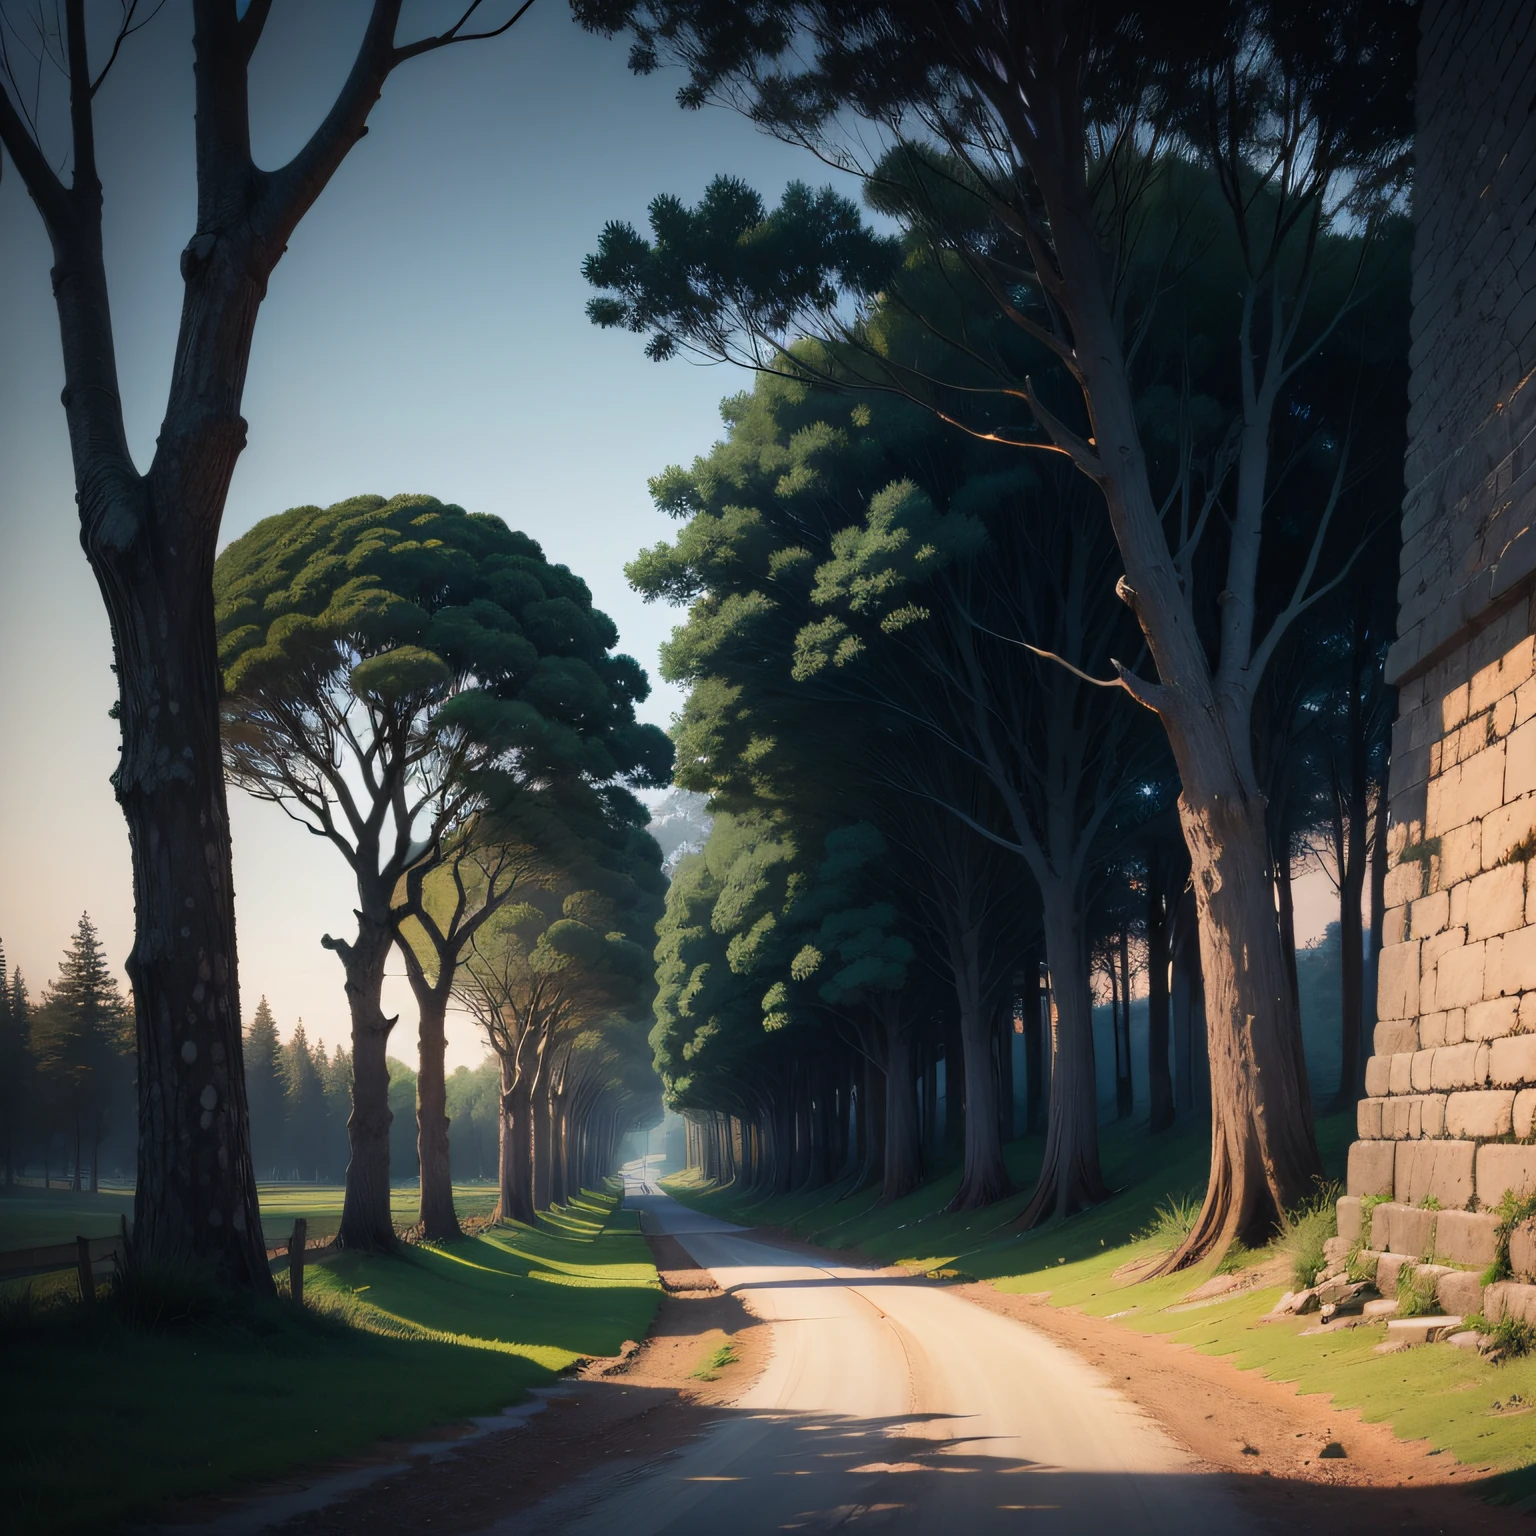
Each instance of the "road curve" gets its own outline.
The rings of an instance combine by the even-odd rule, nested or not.
[[[626,1203],[641,1210],[648,1230],[667,1232],[772,1327],[772,1356],[762,1376],[698,1441],[654,1463],[622,1465],[599,1480],[590,1477],[503,1526],[507,1536],[559,1531],[562,1536],[751,1536],[767,1532],[994,1533],[1225,1533],[1252,1528],[1224,1490],[1092,1368],[1045,1336],[918,1279],[893,1278],[813,1260],[683,1207],[662,1193],[632,1164]]]

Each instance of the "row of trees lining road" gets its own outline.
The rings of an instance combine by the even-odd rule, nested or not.
[[[19,968],[8,975],[4,953],[0,948],[0,1155],[4,1161],[4,1184],[10,1188],[23,1168],[40,1163],[45,1184],[50,1183],[52,1166],[68,1166],[70,1187],[77,1192],[98,1190],[104,1149],[110,1147],[119,1158],[133,1146],[135,1066],[131,1017],[90,916],[83,914],[60,962],[57,976],[34,1005]]]
[[[136,928],[128,969],[134,997],[139,1103],[136,1243],[154,1262],[207,1261],[232,1284],[270,1292],[251,1158],[242,1056],[230,843],[220,743],[220,679],[211,577],[227,495],[247,434],[241,403],[256,323],[269,280],[304,217],[367,131],[368,119],[392,72],[420,56],[505,34],[529,7],[511,0],[495,15],[471,0],[441,33],[399,37],[402,0],[374,0],[346,80],[309,138],[285,165],[266,170],[252,157],[248,81],[272,0],[192,0],[197,220],[179,260],[184,296],[166,403],[151,462],[141,471],[128,446],[108,285],[94,105],[123,46],[159,7],[38,3],[7,22],[20,44],[0,51],[0,150],[29,193],[49,236],[81,542],[108,613],[118,682],[121,759],[112,781],[130,833]],[[351,1201],[349,1231],[368,1240],[381,1238],[378,1149],[388,1134],[372,1111],[359,1130],[373,1152],[365,1208]],[[374,1095],[380,1078],[377,1051],[355,1064]]]
[[[528,962],[542,981],[559,972],[567,1000],[530,1028],[538,1064],[513,1069],[503,1089],[520,1138],[598,1049],[561,1055],[561,1091],[543,1073],[547,1045],[557,1028],[597,1025],[610,959],[581,938],[652,929],[640,895],[661,889],[660,851],[644,831],[646,812],[622,784],[665,785],[673,756],[666,736],[634,718],[649,681],[631,657],[612,654],[618,633],[579,578],[499,520],[420,496],[370,497],[289,511],[264,520],[220,554],[214,573],[228,779],[332,844],[351,869],[357,887],[356,934],[322,940],[341,960],[351,1020],[349,1150],[339,1242],[357,1250],[392,1246],[388,1040],[396,1021],[382,1011],[384,965],[398,946],[419,1011],[416,1109],[421,1232],[434,1241],[460,1236],[453,1205],[446,1097],[446,1012],[466,960],[521,941],[530,911],[547,919]],[[544,912],[538,900],[557,888],[568,911]],[[529,1220],[533,1206],[511,1197],[507,1207]],[[481,1015],[499,1052],[502,1025]],[[614,994],[613,1009],[634,1005],[633,996]],[[587,908],[608,924],[591,929]]]
[[[694,209],[663,196],[652,205],[650,238],[611,224],[588,263],[594,321],[642,333],[657,360],[685,351],[821,384],[878,392],[1011,455],[1046,483],[1056,463],[1082,477],[1084,508],[1062,513],[1086,549],[1106,527],[1122,572],[1114,587],[1142,642],[1129,650],[1099,609],[1082,628],[995,629],[1021,656],[983,671],[1019,674],[1030,648],[1073,677],[1075,724],[1097,746],[1086,700],[1112,689],[1159,724],[1171,760],[1198,924],[1214,1115],[1212,1168],[1202,1215],[1168,1264],[1177,1268],[1237,1240],[1261,1242],[1321,1175],[1300,1036],[1293,963],[1275,907],[1289,874],[1275,850],[1287,716],[1286,658],[1368,555],[1371,527],[1392,524],[1400,497],[1407,183],[1415,9],[1407,0],[1332,0],[1302,9],[1263,0],[1211,0],[1177,9],[1138,3],[922,5],[901,0],[576,0],[577,15],[595,31],[630,34],[636,71],[681,64],[683,107],[723,102],[864,181],[870,206],[901,233],[877,234],[845,198],[792,185],[771,215],[750,189],[723,177]],[[1050,764],[1011,762],[997,703],[972,692],[941,757],[920,711],[910,712],[910,736],[873,767],[992,843],[1020,851],[1043,898],[1058,1016],[1046,1174],[1031,1211],[1062,1210],[1098,1191],[1069,1019],[1086,954],[1058,963],[1076,914],[1045,892],[1069,891],[1097,835],[1124,814],[1115,795],[1024,828],[1049,802]],[[774,552],[770,598],[814,572],[812,599],[826,610],[794,671],[852,672],[870,633],[934,635],[927,598],[890,599],[919,554],[935,567],[956,556],[917,530],[895,539],[908,497],[871,504],[847,551],[809,538]],[[956,987],[968,1054],[965,1200],[995,1193],[1000,1171],[982,1069],[973,1063],[979,1026],[963,1022],[988,1000],[979,894]],[[701,598],[689,627],[701,640],[752,620],[753,603],[678,581],[668,594]],[[1346,838],[1345,885],[1359,886],[1366,846],[1357,755],[1347,779],[1356,831]],[[987,888],[969,851],[950,891]],[[954,525],[948,486],[911,478]],[[726,697],[738,682],[706,680],[701,666],[694,698]],[[1100,600],[1104,575],[1084,557],[1086,602]],[[1112,777],[1132,783],[1130,725]],[[1023,690],[1041,700],[1067,685],[1057,680]],[[960,627],[977,647],[988,630],[969,618]]]

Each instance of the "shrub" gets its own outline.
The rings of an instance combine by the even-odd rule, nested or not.
[[[1171,1194],[1156,1206],[1151,1224],[1139,1235],[1143,1240],[1155,1240],[1161,1248],[1171,1250],[1177,1247],[1191,1232],[1198,1218],[1203,1202],[1203,1193],[1191,1190],[1180,1194]]]
[[[1285,1215],[1282,1233],[1282,1247],[1291,1256],[1293,1281],[1299,1290],[1311,1287],[1326,1266],[1324,1244],[1337,1234],[1336,1202],[1341,1192],[1338,1184],[1319,1180],[1314,1195]]]
[[[1437,1309],[1435,1277],[1419,1274],[1417,1268],[1405,1265],[1400,1273],[1396,1292],[1399,1315],[1406,1317],[1433,1315]]]

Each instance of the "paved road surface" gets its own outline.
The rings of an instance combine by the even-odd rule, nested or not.
[[[742,1229],[688,1210],[660,1192],[637,1163],[626,1170],[629,1205],[641,1209],[648,1229],[671,1233],[715,1278],[772,1323],[773,1355],[761,1379],[699,1440],[667,1458],[583,1480],[551,1501],[496,1528],[510,1536],[557,1532],[565,1536],[750,1536],[772,1532],[880,1532],[881,1536],[1097,1533],[1131,1536],[1239,1531],[1250,1528],[1217,1479],[1199,1474],[1188,1457],[1089,1366],[1041,1334],[948,1294],[930,1281],[889,1278],[823,1263],[754,1238]]]

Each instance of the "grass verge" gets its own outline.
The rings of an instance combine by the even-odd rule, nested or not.
[[[1147,1283],[1115,1277],[1123,1265],[1172,1248],[1189,1215],[1187,1193],[1204,1185],[1209,1153],[1209,1126],[1192,1122],[1151,1140],[1142,1125],[1107,1126],[1101,1138],[1106,1177],[1117,1192],[1109,1201],[1069,1219],[1022,1234],[1010,1225],[1023,1207],[1040,1152],[1039,1141],[1015,1141],[1006,1150],[1019,1195],[978,1212],[954,1213],[945,1209],[958,1184],[958,1170],[945,1171],[904,1199],[881,1207],[874,1191],[850,1192],[847,1186],[753,1202],[681,1176],[664,1181],[677,1199],[743,1225],[777,1227],[803,1240],[928,1272],[949,1267],[987,1281],[1003,1292],[1048,1293],[1051,1305],[1076,1307],[1138,1330],[1159,1333],[1309,1393],[1327,1393],[1371,1422],[1387,1422],[1404,1439],[1426,1439],[1471,1466],[1507,1474],[1490,1485],[1496,1497],[1514,1502],[1536,1493],[1536,1418],[1528,1408],[1508,1409],[1509,1398],[1536,1402],[1536,1356],[1492,1366],[1471,1352],[1438,1345],[1385,1355],[1374,1351],[1386,1336],[1385,1324],[1301,1338],[1316,1318],[1265,1321],[1282,1290],[1293,1286],[1292,1270],[1310,1263],[1321,1242],[1316,1211],[1304,1214],[1272,1249],[1241,1256],[1247,1269],[1289,1253],[1284,1284],[1254,1286],[1211,1304],[1180,1310],[1189,1292],[1217,1272],[1213,1263]],[[1341,1171],[1355,1117],[1347,1114],[1318,1121],[1319,1139],[1330,1174]]]
[[[0,1505],[11,1511],[6,1528],[20,1533],[92,1530],[151,1511],[167,1499],[230,1492],[296,1466],[355,1454],[380,1437],[403,1437],[514,1403],[583,1356],[615,1354],[626,1339],[643,1339],[660,1297],[655,1272],[630,1212],[615,1212],[616,1195],[588,1193],[535,1228],[503,1226],[449,1247],[415,1246],[389,1259],[346,1257],[306,1272],[306,1308],[300,1312],[284,1300],[253,1305],[215,1304],[172,1327],[135,1331],[105,1303],[89,1315],[73,1305],[33,1311],[13,1304],[0,1320]]]

